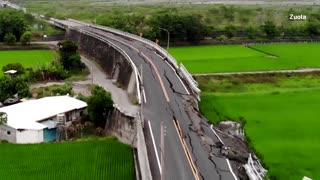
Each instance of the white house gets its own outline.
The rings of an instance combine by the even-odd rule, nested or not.
[[[7,123],[0,126],[0,140],[6,140],[12,143],[38,143],[51,141],[55,140],[56,136],[56,126],[58,122],[57,116],[61,116],[62,113],[66,117],[66,122],[70,122],[80,117],[82,111],[87,107],[86,103],[77,99],[67,96],[54,96],[50,97],[47,97],[35,100],[31,100],[8,106],[0,108],[0,112],[5,112],[7,115]]]

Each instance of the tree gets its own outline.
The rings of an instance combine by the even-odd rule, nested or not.
[[[4,76],[0,78],[0,102],[2,102],[7,99],[10,98],[11,98],[16,94],[18,94],[18,97],[26,97],[30,95],[29,87],[25,80],[24,79],[19,77],[13,78],[6,76]]]
[[[18,11],[10,8],[5,8],[0,10],[0,41],[3,41],[6,34],[11,33],[17,38],[20,38],[27,28],[27,26],[24,19],[24,14],[22,11]]]
[[[308,22],[306,26],[306,31],[308,34],[309,35],[312,37],[313,36],[319,35],[320,33],[320,23],[316,22]]]
[[[79,70],[83,69],[85,67],[81,60],[80,56],[77,51],[78,50],[78,46],[74,42],[67,40],[63,40],[58,43],[59,48],[59,52],[61,59],[61,64],[62,64],[64,69],[67,70],[73,70],[71,69]]]
[[[8,33],[4,36],[4,40],[5,44],[10,45],[14,45],[16,42],[16,38],[12,33]]]
[[[21,36],[20,41],[22,44],[23,45],[29,45],[31,41],[32,36],[31,32],[27,31],[28,32],[23,32],[25,33]]]
[[[237,32],[237,28],[233,25],[227,25],[225,28],[225,32],[227,37],[230,38],[234,37],[235,35],[236,37]]]
[[[21,63],[11,63],[9,64],[8,64],[2,67],[2,71],[5,72],[11,70],[15,70],[18,71],[14,74],[19,75],[20,75],[25,73],[25,69],[22,65]]]
[[[234,21],[235,17],[235,8],[232,6],[227,7],[229,6],[221,6],[220,8],[220,12],[227,21],[232,22]]]
[[[91,92],[92,94],[88,99],[87,103],[88,105],[87,109],[89,116],[90,120],[98,127],[102,127],[103,128],[105,126],[107,117],[108,116],[108,112],[113,109],[113,102],[111,98],[111,94],[105,91],[102,87],[98,86],[95,86]]]
[[[257,28],[253,26],[250,26],[246,28],[246,34],[249,39],[256,39],[259,35],[258,28]]]
[[[221,42],[223,42],[227,40],[228,39],[225,35],[221,35],[216,38],[216,39]]]
[[[189,42],[196,43],[203,39],[204,35],[206,32],[206,28],[203,22],[202,23],[202,18],[200,15],[196,15],[195,14],[191,15],[187,15],[182,17],[183,18],[184,26],[186,29],[186,37]]]
[[[278,35],[278,31],[276,26],[273,21],[267,21],[264,23],[265,24],[261,26],[262,30],[266,35],[268,39],[272,39]]]
[[[166,13],[160,13],[153,16],[149,19],[148,24],[151,28],[151,31],[148,31],[148,35],[153,38],[153,36],[155,33],[157,38],[166,42],[167,37],[167,33],[159,28],[163,28],[167,29],[170,33],[170,41],[184,41],[186,40],[193,43],[196,43],[203,38],[206,32],[206,28],[204,24],[202,16],[198,14],[186,15],[182,15],[172,12]]]

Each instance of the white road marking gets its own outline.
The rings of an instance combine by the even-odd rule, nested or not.
[[[186,91],[188,95],[190,94],[188,90],[181,79],[177,74],[175,69],[166,61],[165,61],[168,65],[173,71],[183,86]]]
[[[224,142],[222,140],[212,127],[214,126],[212,125],[211,124],[210,128],[219,140],[224,146]]]
[[[238,180],[232,169],[230,162],[228,158],[226,158],[226,161],[230,170],[230,171],[233,176],[235,180]],[[213,132],[215,135],[223,145],[225,145],[221,138],[219,136],[213,128],[213,125],[211,125],[210,128]]]
[[[144,102],[147,103],[145,91],[143,88],[143,92]]]
[[[156,147],[154,138],[153,133],[151,126],[151,124],[149,120],[148,123],[149,127],[152,140],[154,148],[157,161],[159,167],[160,175],[162,172],[160,162],[158,154]]]
[[[184,84],[180,77],[176,74],[177,77],[183,86],[189,96],[190,93]]]
[[[235,180],[238,180],[232,169],[231,165],[229,161],[230,160],[226,158],[227,163],[231,173],[233,176]]]

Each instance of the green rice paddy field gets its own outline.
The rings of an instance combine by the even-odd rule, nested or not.
[[[220,45],[204,46],[182,47],[174,47],[170,49],[170,53],[180,62],[182,62],[191,73],[203,73],[226,72],[251,71],[268,70],[282,70],[287,69],[310,68],[320,68],[320,43],[293,43],[291,44],[275,44],[255,45],[248,47],[240,45]]]
[[[101,139],[99,140],[94,140],[78,142],[49,143],[43,144],[30,144],[26,145],[8,144],[0,144],[0,179],[8,179],[12,180],[25,179],[41,179],[45,180],[64,179],[86,179],[99,180],[103,179],[122,180],[134,180],[135,178],[133,157],[132,150],[128,145],[122,144],[114,139]]]
[[[316,179],[320,179],[320,173],[319,168],[320,162],[320,158],[319,154],[320,150],[320,113],[319,109],[320,101],[320,77],[319,76],[291,77],[287,78],[286,76],[279,78],[271,77],[259,79],[262,80],[254,82],[255,77],[247,78],[231,78],[227,79],[207,78],[202,77],[197,79],[200,83],[201,89],[203,90],[200,105],[200,109],[209,120],[215,123],[222,120],[237,120],[243,118],[246,120],[245,129],[246,135],[251,139],[251,144],[258,153],[262,155],[264,162],[269,169],[269,176],[275,177],[271,179],[288,180],[301,180],[304,175]]]
[[[2,65],[3,66],[10,63],[21,63],[23,66],[28,67],[33,67],[47,63],[52,61],[57,55],[55,51],[49,50],[9,50],[5,51],[0,51],[0,69],[2,69]]]

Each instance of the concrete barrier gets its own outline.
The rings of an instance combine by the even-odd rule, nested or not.
[[[139,114],[137,117],[138,119],[136,120],[137,128],[137,147],[138,159],[140,167],[141,179],[144,180],[152,180],[152,177],[149,162],[146,145],[145,141],[144,134],[142,127],[142,124],[143,120],[141,120],[141,116]]]

